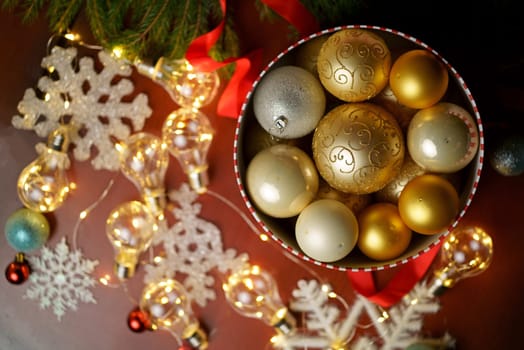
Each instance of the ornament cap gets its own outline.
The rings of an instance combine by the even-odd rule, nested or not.
[[[16,253],[14,261],[18,263],[27,263],[27,261],[23,252],[17,252],[17,255]]]
[[[208,344],[207,337],[203,330],[199,329],[201,328],[196,328],[194,332],[188,337],[183,339],[188,342],[191,347],[195,349],[204,350],[208,348]]]
[[[154,216],[157,217],[162,216],[163,212],[166,207],[166,198],[165,189],[162,188],[156,191],[152,191],[145,189],[144,192],[143,199],[146,205]]]
[[[130,278],[134,276],[135,270],[135,266],[125,265],[117,263],[115,263],[114,270],[117,277],[121,280],[125,280]]]
[[[139,59],[135,60],[134,65],[139,73],[154,80],[156,79],[158,74],[157,75],[158,71],[155,67],[152,62],[147,60],[141,59]]]
[[[272,325],[278,332],[282,334],[286,334],[286,335],[291,333],[294,331],[296,322],[294,317],[288,312],[286,312],[286,314],[275,323]]]
[[[207,171],[207,169],[208,168],[197,171],[193,171],[188,174],[188,177],[189,183],[192,189],[198,193],[201,194],[205,193],[207,190],[207,186],[209,183],[209,179]]]
[[[274,118],[274,124],[273,122],[274,128],[276,128],[279,133],[282,133],[287,126],[288,124],[288,120],[284,115],[280,115],[280,116]]]
[[[62,125],[56,129],[49,135],[48,140],[48,147],[53,150],[60,152],[67,152],[69,145],[69,132],[66,126]]]

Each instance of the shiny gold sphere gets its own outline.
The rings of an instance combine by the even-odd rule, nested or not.
[[[402,221],[397,206],[390,203],[377,203],[368,207],[361,212],[358,217],[359,225],[359,232],[358,247],[365,255],[372,259],[381,261],[393,259],[401,255],[407,248],[411,240],[412,232],[410,228]]]
[[[401,55],[392,65],[389,80],[390,86],[400,103],[412,108],[420,109],[429,107],[436,103],[443,97],[447,90],[449,77],[446,67],[433,54],[426,50],[419,49],[409,51]]]
[[[400,215],[407,226],[416,232],[427,235],[431,235],[440,233],[450,226],[459,212],[459,199],[458,194],[452,184],[441,176],[429,174],[425,174],[417,177],[412,180],[406,185],[399,198],[398,205]]]
[[[391,53],[383,39],[371,31],[363,29],[345,29],[332,34],[322,46],[317,59],[317,67],[320,80],[323,86],[333,95],[346,102],[360,102],[371,98],[378,94],[387,84],[391,65]]]
[[[330,186],[340,191],[355,194],[366,194],[374,192],[382,188],[397,175],[403,162],[405,150],[404,140],[401,130],[393,116],[383,108],[370,103],[352,103],[339,106],[330,111],[320,122],[314,133],[312,143],[313,157],[320,175]]]
[[[248,192],[256,207],[268,215],[277,218],[286,218],[298,215],[317,195],[319,178],[314,163],[305,152],[296,147],[283,144],[278,144],[264,150],[255,156],[248,165],[246,175],[246,183]]]

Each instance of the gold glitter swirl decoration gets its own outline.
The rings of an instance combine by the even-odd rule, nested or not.
[[[395,119],[392,115],[380,106],[370,103],[351,103],[339,106],[330,111],[321,121],[314,132],[312,143],[313,157],[320,175],[333,188],[346,193],[366,194],[378,191],[398,175],[404,158],[405,148],[402,132]]]
[[[376,96],[388,83],[391,64],[391,54],[383,39],[371,32],[358,29],[345,29],[331,35],[321,48],[317,60],[317,67],[320,80],[323,86],[336,97],[347,102],[361,102]]]

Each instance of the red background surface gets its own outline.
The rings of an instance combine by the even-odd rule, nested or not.
[[[524,225],[522,219],[524,191],[524,177],[502,177],[486,162],[474,201],[460,225],[474,224],[484,228],[494,239],[495,256],[491,267],[482,275],[461,282],[441,298],[441,311],[427,318],[424,335],[438,337],[447,331],[456,338],[458,349],[503,349],[517,346],[521,341],[520,332],[524,323],[522,247],[524,243]],[[166,332],[135,334],[129,331],[126,324],[126,317],[136,304],[130,299],[139,297],[143,277],[139,274],[130,282],[128,295],[123,290],[98,286],[94,291],[98,304],[80,304],[78,312],[67,312],[60,323],[49,310],[40,311],[37,303],[23,298],[25,286],[13,286],[0,278],[0,350],[97,349],[176,349],[176,341]],[[367,16],[379,22],[365,22],[397,28],[425,41],[434,47],[460,72],[475,97],[486,128],[486,155],[492,150],[492,142],[498,132],[522,127],[524,89],[513,83],[522,72],[522,57],[517,46],[518,33],[494,28],[485,39],[475,36],[463,45],[457,45],[457,37],[436,36],[432,22],[409,24],[386,17]],[[41,73],[40,60],[46,55],[47,23],[43,18],[30,25],[22,25],[19,17],[0,11],[0,65],[3,73],[0,82],[0,138],[1,194],[0,223],[4,223],[9,215],[21,206],[15,190],[18,173],[36,156],[34,146],[40,139],[30,132],[13,129],[10,123],[25,90],[35,85]],[[214,223],[222,230],[224,247],[248,253],[251,261],[264,267],[276,278],[284,301],[288,300],[299,279],[313,277],[308,269],[312,269],[333,286],[334,290],[350,301],[355,296],[344,273],[295,263],[285,256],[281,248],[272,242],[262,243],[237,214],[212,197],[205,195],[199,200],[203,203],[202,217]],[[195,310],[210,335],[210,350],[231,349],[265,349],[273,331],[259,321],[242,317],[230,308],[223,298],[217,277],[217,299],[206,306]],[[113,253],[105,234],[105,218],[115,206],[125,201],[138,198],[136,188],[120,174],[109,195],[92,213],[80,228],[78,243],[85,256],[101,261],[94,274],[98,277],[111,272]],[[70,175],[79,186],[66,204],[49,217],[54,232],[48,244],[53,247],[63,235],[70,237],[79,213],[95,201],[116,173],[92,170],[88,163],[74,162]],[[233,119],[216,117],[211,106],[205,109],[217,133],[209,154],[211,189],[227,197],[247,213],[236,185],[233,169],[233,139],[236,123]],[[261,23],[251,3],[236,1],[236,20],[243,50],[264,46],[266,62],[290,44],[287,24],[280,21]],[[158,135],[164,117],[176,107],[162,88],[147,79],[133,74],[136,91],[148,93],[153,115],[147,120],[145,130]],[[177,188],[186,179],[173,158],[165,181],[168,189]],[[0,239],[0,266],[6,266],[13,258],[15,253],[1,234]],[[391,270],[376,275],[382,286],[395,271]],[[466,33],[458,31],[458,38],[475,32],[475,28],[461,27]],[[509,68],[503,72],[495,69],[505,64]]]

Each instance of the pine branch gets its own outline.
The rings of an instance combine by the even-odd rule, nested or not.
[[[369,5],[363,0],[300,0],[305,7],[316,17],[321,27],[324,28],[333,27],[333,26],[351,23],[352,18],[355,18],[359,11]]]
[[[95,38],[99,41],[102,46],[107,46],[107,40],[105,40],[106,36],[106,30],[104,26],[105,20],[106,20],[105,13],[108,13],[103,11],[102,4],[105,2],[102,0],[87,0],[86,6],[86,10],[87,16],[91,31]]]
[[[128,15],[129,10],[131,6],[132,0],[120,0],[115,4],[114,4],[108,8],[107,13],[108,17],[108,21],[106,24],[107,28],[107,32],[112,36],[114,36],[125,28],[125,22]]]
[[[22,5],[24,9],[25,13],[22,17],[22,22],[24,23],[28,23],[36,19],[37,18],[45,3],[45,0],[34,0],[36,1],[26,0]]]
[[[124,50],[127,59],[133,60],[138,57],[155,60],[162,56],[172,59],[183,58],[190,43],[197,37],[214,29],[223,18],[223,14],[218,0],[187,0],[183,1],[155,0],[142,1],[136,0],[121,0],[117,1],[97,0],[2,0],[2,8],[10,10],[20,9],[24,23],[32,21],[46,8],[50,31],[60,34],[72,27],[77,16],[84,9],[92,34],[100,45],[109,50],[119,47]],[[219,61],[231,56],[237,56],[239,49],[238,39],[233,29],[233,21],[228,11],[224,32],[221,37],[209,53],[211,57]]]
[[[198,28],[201,24],[203,15],[202,16],[203,9],[200,1],[187,0],[180,3],[181,6],[178,13],[182,14],[176,18],[175,21],[170,38],[170,51],[166,56],[174,59],[182,57],[189,43],[187,43],[185,38],[190,37],[196,38],[198,35]],[[189,16],[194,12],[194,17],[192,25]]]
[[[49,24],[52,31],[58,33],[63,33],[69,28],[71,28],[79,12],[83,5],[84,1],[82,0],[62,0],[60,1],[51,1],[48,8],[47,15],[49,19]]]
[[[275,20],[275,19],[279,17],[279,15],[275,12],[268,6],[260,0],[256,0],[255,2],[255,6],[259,15],[261,20],[266,20],[270,22]]]
[[[3,10],[12,11],[16,6],[18,2],[17,0],[4,0],[4,2],[2,4],[2,8]]]

